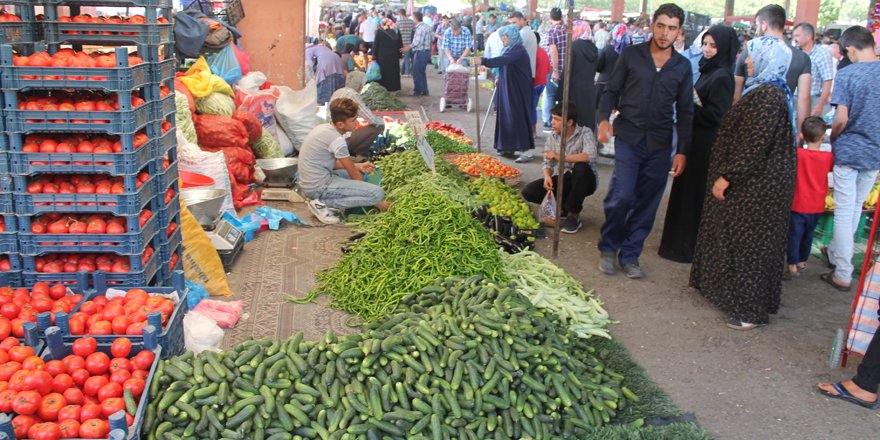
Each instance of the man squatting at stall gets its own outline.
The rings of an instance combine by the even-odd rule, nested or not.
[[[340,222],[340,212],[346,209],[372,206],[385,211],[390,205],[384,198],[384,192],[380,186],[364,181],[363,173],[370,174],[376,169],[371,162],[353,163],[345,138],[357,127],[358,104],[351,99],[343,98],[330,101],[330,110],[331,122],[315,127],[305,139],[299,154],[299,184],[307,199],[310,211],[324,224],[336,224]]]

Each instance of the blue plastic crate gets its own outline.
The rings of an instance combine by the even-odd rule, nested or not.
[[[169,80],[173,80],[176,75],[177,63],[176,59],[167,59],[162,61],[150,63],[151,73],[151,81],[154,83],[163,83]]]
[[[123,255],[141,255],[146,247],[156,236],[159,231],[159,213],[154,213],[141,229],[138,224],[138,216],[127,216],[128,228],[137,227],[140,231],[121,234],[34,234],[30,232],[31,217],[22,215],[22,226],[19,232],[19,243],[21,255],[33,256],[51,252],[111,252]],[[167,241],[163,236],[158,243]]]
[[[169,8],[173,7],[172,0],[39,0],[39,4],[48,5],[87,6],[120,7],[118,8],[133,7],[158,8]]]
[[[166,285],[172,285],[172,279],[175,271],[183,271],[183,260],[182,255],[183,247],[181,243],[175,248],[171,248],[165,249],[163,245],[163,262],[160,268],[159,281]],[[171,257],[174,253],[178,255],[178,259],[172,268],[170,265],[171,261]]]
[[[0,149],[0,175],[8,174],[10,171],[10,156],[4,151]],[[0,133],[0,137],[5,138],[6,136]]]
[[[128,336],[132,343],[130,358],[145,350],[153,351],[154,360],[148,372],[144,390],[137,402],[137,409],[129,426],[123,410],[109,417],[110,426],[113,432],[119,432],[124,440],[135,440],[139,439],[146,415],[146,410],[150,403],[149,390],[153,380],[157,380],[156,371],[163,356],[167,357],[158,341],[158,329],[152,326],[145,326],[142,336]],[[46,331],[45,342],[45,348],[40,355],[45,361],[54,360],[59,360],[72,353],[72,343],[65,342],[64,331],[59,327],[51,327]],[[9,415],[3,414],[0,418],[0,430],[10,439],[16,439]],[[112,356],[110,350],[112,342],[102,342],[98,341],[98,350]],[[64,440],[82,440],[75,438],[67,438]]]
[[[63,174],[104,173],[113,175],[136,174],[151,162],[160,141],[151,141],[132,152],[110,153],[34,153],[12,152],[6,153],[12,158],[10,170],[14,175],[30,175],[42,173]]]
[[[100,132],[112,134],[117,133],[133,133],[146,126],[151,120],[151,103],[147,102],[139,107],[130,110],[81,112],[75,111],[40,111],[18,110],[17,105],[11,108],[7,94],[6,104],[8,108],[4,111],[7,131],[17,133],[48,132]],[[90,121],[80,123],[75,121]]]
[[[107,283],[113,285],[113,287],[134,287],[148,285],[153,281],[158,271],[160,257],[159,252],[154,252],[154,254],[146,264],[144,264],[142,270],[135,271],[133,267],[131,271],[126,273],[107,273],[104,275]],[[43,273],[32,270],[22,270],[22,276],[24,285],[29,288],[38,282],[45,282],[51,284],[71,284],[76,282],[77,273]],[[24,257],[25,260],[32,260],[34,257]],[[140,263],[139,256],[136,260]]]
[[[156,182],[158,188],[167,189],[173,181],[177,181],[179,179],[178,162],[175,157],[172,157],[173,162],[170,162],[168,168],[164,170],[161,170],[162,164],[162,158],[157,159],[158,167],[161,171],[157,175],[158,178]],[[171,151],[176,153],[176,149]]]
[[[13,215],[2,215],[4,223],[5,232],[0,232],[0,254],[13,253],[19,252],[18,235],[18,224],[17,217]]]
[[[0,175],[0,214],[15,214],[16,212],[13,193],[14,186],[13,185],[11,176],[7,174],[8,175]]]
[[[177,146],[176,130],[170,129],[164,133],[159,135],[158,141],[155,144],[157,148],[154,155],[156,157],[165,157],[169,151]],[[161,134],[161,128],[156,131]]]
[[[148,315],[148,323],[161,330],[158,334],[158,341],[164,352],[163,356],[168,357],[175,356],[183,353],[185,349],[183,330],[183,319],[186,313],[190,310],[187,301],[188,290],[185,285],[184,275],[182,271],[177,271],[172,274],[170,286],[164,287],[140,285],[129,286],[128,288],[141,288],[149,294],[170,294],[176,291],[179,299],[172,314],[162,330],[161,319],[159,312],[154,312]],[[88,293],[79,304],[72,309],[71,314],[78,312],[83,302],[91,300],[98,296],[105,296],[108,288],[113,288],[117,286],[108,286],[109,274],[97,270],[93,278],[94,289]],[[62,329],[64,336],[65,343],[72,343],[78,336],[70,335],[68,325],[67,314],[57,313],[56,318],[57,325]],[[139,339],[135,336],[117,335],[79,335],[95,337],[99,344],[111,342],[118,337],[125,336],[135,341]]]
[[[163,216],[164,228],[160,226],[159,237],[159,241],[164,248],[173,249],[177,248],[177,246],[181,244],[182,240],[180,217],[179,218],[179,210],[174,216],[166,219]],[[169,236],[167,233],[167,225],[172,222],[177,224],[176,230]]]
[[[22,269],[26,272],[32,272],[37,273],[36,260],[42,256],[55,253],[93,253],[106,254],[111,252],[109,250],[87,251],[72,248],[62,251],[50,251],[41,246],[38,248],[40,252],[33,255],[21,255],[22,265]],[[142,259],[143,248],[140,253],[131,255],[118,254],[117,256],[125,257],[129,264],[130,268],[130,272],[142,272],[150,263],[149,259],[145,264]],[[160,250],[161,243],[155,233],[144,245],[150,244],[154,251],[154,256],[158,254]],[[108,273],[109,276],[117,273]],[[151,256],[150,260],[155,260]]]
[[[152,200],[155,193],[155,174],[136,191],[123,194],[31,194],[24,192],[16,192],[14,196],[16,213],[23,215],[31,215],[52,212],[102,213],[110,213],[116,215],[137,215]]]
[[[8,271],[0,271],[0,286],[11,286],[18,287],[22,285],[22,272],[21,257],[16,253],[8,253],[4,254],[0,254],[0,259],[4,258],[8,258],[10,263],[11,269]]]
[[[160,215],[160,224],[168,225],[168,222],[178,217],[181,209],[180,195],[177,189],[174,196],[168,204],[164,205],[160,203],[160,207],[159,211]],[[181,226],[179,222],[177,226]],[[164,197],[162,201],[164,202]]]
[[[148,62],[135,66],[128,66],[128,50],[124,48],[117,48],[115,52],[116,58],[116,67],[110,68],[35,67],[27,66],[14,66],[13,61],[13,53],[11,45],[0,46],[0,63],[3,67],[2,80],[2,89],[21,91],[33,89],[77,89],[98,90],[126,92],[146,86],[152,82],[151,66]],[[106,78],[97,80],[93,78]]]
[[[6,22],[0,23],[0,43],[5,44],[26,44],[33,43],[37,38],[37,31],[40,27],[40,23],[35,21],[23,21],[19,22]]]
[[[133,152],[137,149],[134,147],[135,137],[142,134],[147,136],[147,144],[161,136],[161,132],[153,130],[152,126],[156,125],[160,127],[161,124],[150,123],[143,129],[136,132],[122,133],[91,133],[109,137],[114,140],[119,140],[122,146],[122,152]],[[8,144],[8,150],[15,152],[22,152],[28,136],[20,133],[8,133],[8,136],[0,136],[0,148]],[[161,144],[163,145],[167,144],[168,140],[162,139]],[[43,133],[35,133],[34,136],[41,136]],[[151,134],[155,132],[160,135]],[[93,140],[93,137],[88,138]],[[147,148],[145,144],[144,148]]]
[[[151,101],[153,107],[152,110],[152,119],[159,121],[165,119],[167,116],[175,114],[176,110],[175,96],[173,92],[163,98]]]
[[[96,45],[156,45],[165,44],[173,41],[173,25],[169,23],[120,24],[108,23],[83,23],[47,21],[43,23],[45,35],[45,40],[51,44],[69,44],[74,43]],[[99,34],[86,34],[85,31],[95,31]]]

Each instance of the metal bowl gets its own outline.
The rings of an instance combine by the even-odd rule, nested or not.
[[[256,165],[264,171],[266,182],[275,183],[289,183],[293,181],[297,170],[298,158],[275,158],[273,159],[256,159]]]
[[[221,208],[224,200],[227,194],[227,190],[215,189],[203,189],[193,188],[191,189],[181,189],[180,192],[181,197],[187,207],[200,224],[204,226],[208,226],[213,225],[215,221],[220,215]]]

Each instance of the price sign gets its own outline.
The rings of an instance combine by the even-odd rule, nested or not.
[[[422,136],[424,132],[424,127],[426,123],[419,111],[404,111],[404,117],[416,136]]]
[[[432,148],[425,139],[424,135],[420,135],[417,143],[417,147],[429,169],[432,171],[432,174],[436,175],[435,164],[435,156],[434,152]]]

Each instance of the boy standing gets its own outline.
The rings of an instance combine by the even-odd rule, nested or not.
[[[339,98],[330,102],[331,123],[319,125],[312,130],[303,142],[298,161],[299,185],[308,200],[308,207],[318,220],[325,224],[335,224],[341,222],[337,211],[351,208],[375,206],[378,210],[386,210],[390,205],[384,198],[384,193],[381,187],[364,181],[363,173],[372,173],[375,168],[370,162],[354,163],[350,155],[344,135],[354,130],[357,126],[358,104],[351,99]]]
[[[825,197],[828,191],[828,173],[832,170],[834,158],[831,152],[818,151],[826,135],[827,126],[821,118],[812,116],[803,121],[801,132],[809,147],[797,149],[797,177],[790,221],[788,249],[788,272],[784,278],[788,279],[793,275],[806,268],[806,262],[811,251],[814,231],[820,214],[824,212]]]
[[[880,116],[876,106],[880,99],[880,90],[876,86],[880,71],[880,63],[875,52],[873,36],[864,26],[852,26],[841,35],[840,44],[853,64],[839,72],[832,93],[832,104],[838,108],[832,126],[831,140],[833,148],[834,162],[833,172],[835,204],[833,238],[828,251],[829,261],[835,271],[821,275],[822,280],[841,291],[848,291],[851,285],[853,268],[854,234],[858,224],[862,206],[874,183],[880,167]]]

